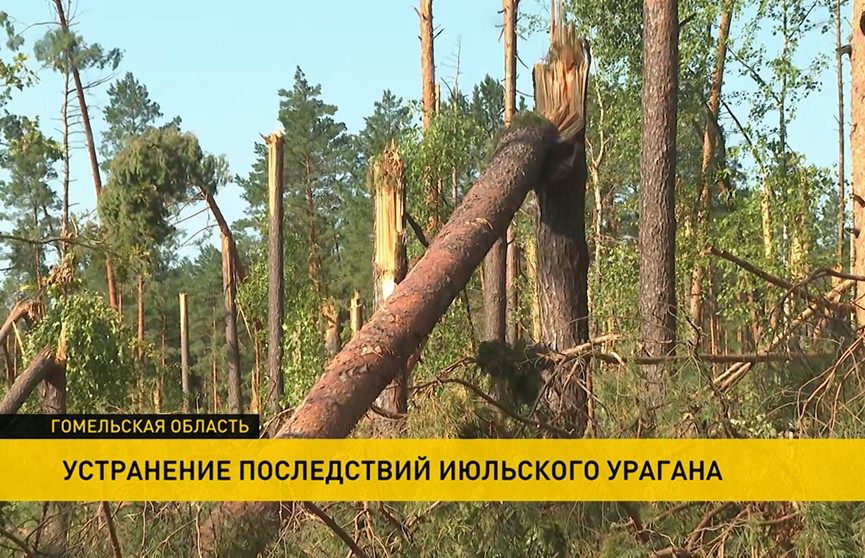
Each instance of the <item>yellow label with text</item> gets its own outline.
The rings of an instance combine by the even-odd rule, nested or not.
[[[757,501],[865,501],[865,440],[595,440],[446,440],[442,439],[252,440],[175,440],[66,439],[62,440],[0,440],[0,501],[306,501],[619,501],[697,501],[720,500]]]

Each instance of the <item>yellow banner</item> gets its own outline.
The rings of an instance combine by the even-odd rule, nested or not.
[[[0,440],[0,501],[64,500],[69,501],[298,501],[373,501],[662,501],[717,500],[762,501],[865,501],[865,440],[400,440],[362,439],[335,440]]]

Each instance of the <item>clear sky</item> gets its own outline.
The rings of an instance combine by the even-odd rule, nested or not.
[[[225,0],[77,0],[74,6],[76,29],[87,41],[122,49],[125,54],[117,75],[130,71],[142,82],[167,117],[182,116],[184,129],[197,133],[205,151],[226,155],[234,173],[246,174],[253,161],[253,144],[277,125],[278,89],[291,87],[296,66],[300,66],[311,83],[321,83],[324,100],[339,107],[337,117],[346,123],[350,132],[359,131],[385,87],[406,100],[420,97],[420,62],[419,27],[415,0],[321,1],[251,0],[242,3]],[[503,75],[503,45],[499,41],[501,0],[435,0],[434,23],[442,31],[436,41],[437,79],[453,84],[459,52],[460,85],[464,92],[488,73],[499,80]],[[825,88],[802,103],[799,118],[791,128],[792,147],[808,154],[810,162],[833,167],[837,159],[836,91],[833,64],[825,75]],[[41,118],[43,130],[58,137],[62,84],[60,77],[42,70],[39,85],[16,95],[9,108],[15,112]],[[55,21],[50,0],[3,0],[3,6],[24,33],[28,49],[47,30],[38,23]],[[74,212],[94,207],[94,192],[82,135],[78,135],[72,164]],[[228,185],[217,199],[230,222],[243,215],[244,206],[236,185]],[[519,44],[520,58],[527,66],[544,56],[548,41],[545,34],[538,34]],[[89,96],[96,134],[104,127],[99,109],[106,104],[106,85]],[[802,48],[834,52],[834,37],[829,34]],[[525,66],[519,66],[518,91],[531,93],[531,74]],[[521,10],[548,14],[545,1],[523,0]],[[730,63],[726,88],[744,84],[734,63]],[[185,223],[187,230],[196,231],[205,223],[203,216]]]

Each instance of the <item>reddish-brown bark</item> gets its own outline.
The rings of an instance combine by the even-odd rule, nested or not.
[[[409,358],[418,352],[435,325],[468,281],[496,239],[502,235],[530,189],[540,183],[545,162],[558,137],[555,127],[546,122],[510,130],[503,138],[491,163],[437,236],[423,257],[361,330],[328,365],[323,376],[277,435],[282,438],[340,438],[348,435],[379,394],[398,373],[407,369]],[[279,503],[235,503],[221,503],[201,527],[200,550],[205,555],[253,556],[266,544],[278,524]]]

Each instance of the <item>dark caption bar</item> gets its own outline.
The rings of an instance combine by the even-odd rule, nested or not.
[[[97,414],[75,415],[50,415],[21,414],[17,415],[0,415],[0,439],[211,439],[259,439],[260,426],[259,415],[226,415],[222,414],[172,415],[161,414],[111,415]]]

